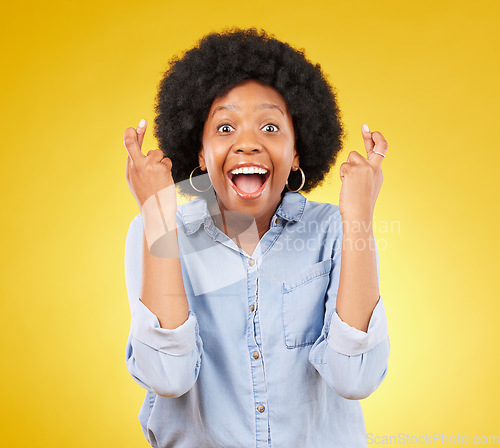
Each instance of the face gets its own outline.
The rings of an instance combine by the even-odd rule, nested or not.
[[[214,187],[221,210],[241,211],[250,213],[256,218],[268,216],[270,220],[281,200],[281,193],[292,168],[296,170],[299,165],[299,160],[295,147],[295,138],[292,120],[283,97],[272,87],[250,80],[235,87],[224,96],[215,99],[210,109],[203,131],[202,146],[199,156],[199,163],[202,170],[206,169]]]

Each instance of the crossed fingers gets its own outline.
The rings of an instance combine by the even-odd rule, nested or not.
[[[375,167],[375,163],[376,164],[380,165],[385,156],[388,148],[388,144],[386,140],[381,133],[377,131],[371,132],[366,124],[363,124],[362,129],[362,135],[367,155],[367,159],[371,162],[372,161],[371,165]]]

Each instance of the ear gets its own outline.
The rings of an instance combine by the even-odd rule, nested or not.
[[[206,171],[206,165],[204,155],[204,150],[203,146],[202,146],[198,154],[198,162],[202,171]]]
[[[294,145],[293,156],[292,167],[298,167],[300,163],[300,160],[299,155],[296,150],[296,148]]]

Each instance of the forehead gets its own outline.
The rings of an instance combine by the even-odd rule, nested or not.
[[[220,97],[216,97],[211,106],[209,116],[211,116],[217,109],[236,110],[243,108],[251,108],[256,110],[261,109],[272,109],[279,110],[284,114],[288,114],[286,102],[283,97],[277,90],[270,86],[266,85],[254,80],[248,80],[234,87],[226,94]]]

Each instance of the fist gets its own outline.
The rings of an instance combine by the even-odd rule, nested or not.
[[[340,166],[340,176],[342,183],[339,204],[339,210],[344,220],[356,220],[371,221],[372,219],[375,205],[383,180],[381,165],[388,148],[388,143],[380,132],[371,132],[365,124],[361,129],[366,151],[366,158],[355,151],[351,151],[348,156],[347,161]]]

